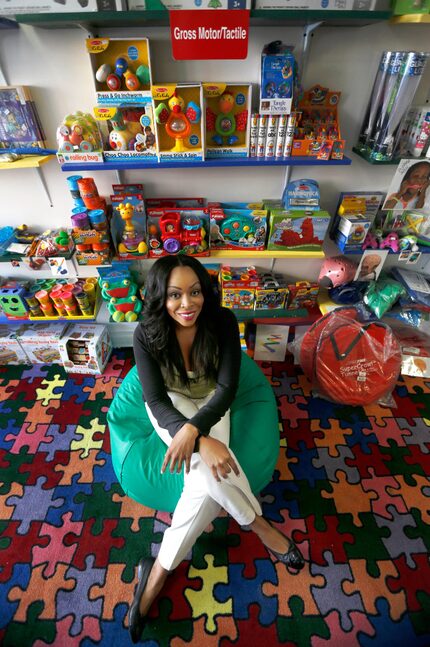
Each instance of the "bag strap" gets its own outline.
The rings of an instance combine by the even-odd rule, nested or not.
[[[334,335],[336,330],[329,334],[329,338],[332,344],[337,360],[345,359],[356,345],[359,341],[365,332],[364,328],[361,328],[357,334],[352,340],[344,352],[340,352]]]

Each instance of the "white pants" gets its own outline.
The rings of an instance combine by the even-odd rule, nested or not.
[[[184,473],[184,488],[173,515],[171,525],[164,534],[158,557],[161,566],[167,570],[173,570],[183,560],[205,528],[215,519],[223,507],[240,525],[247,525],[253,522],[256,515],[262,515],[261,506],[251,491],[249,482],[232,451],[229,450],[239,468],[239,477],[232,470],[226,478],[218,482],[210,469],[201,458],[198,452],[192,454],[189,474]],[[203,399],[193,400],[177,393],[168,392],[173,404],[185,417],[190,418],[211,399],[213,393]],[[230,411],[210,430],[210,437],[218,439],[228,446],[230,437]],[[166,445],[170,445],[172,439],[167,430],[160,427],[146,404],[148,415],[156,431]],[[163,477],[168,478],[169,465]]]

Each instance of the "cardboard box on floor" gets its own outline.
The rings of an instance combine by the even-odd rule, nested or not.
[[[51,323],[53,324],[39,323],[32,323],[28,325],[23,325],[17,333],[17,337],[19,342],[29,359],[29,363],[36,364],[44,364],[61,363],[61,361],[58,344],[59,340],[69,324],[66,322]]]
[[[59,351],[64,368],[66,372],[88,374],[102,374],[110,356],[112,349],[112,345],[107,327],[99,324],[71,324],[59,342]]]

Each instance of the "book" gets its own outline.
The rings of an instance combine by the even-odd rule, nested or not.
[[[38,114],[29,90],[28,86],[0,86],[0,148],[4,149],[24,147],[45,147],[45,135],[41,126]]]

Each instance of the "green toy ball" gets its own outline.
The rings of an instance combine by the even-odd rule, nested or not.
[[[136,73],[136,75],[142,85],[150,85],[150,78],[149,67],[145,65],[141,65],[137,68]]]

